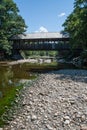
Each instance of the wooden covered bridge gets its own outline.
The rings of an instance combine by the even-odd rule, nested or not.
[[[50,33],[48,32],[44,33],[46,32],[42,32],[40,33],[35,33],[25,34],[17,35],[11,38],[11,39],[13,42],[13,49],[14,51],[25,50],[55,50],[59,51],[66,50],[70,50],[69,39],[70,38],[62,34],[57,32],[55,33]]]

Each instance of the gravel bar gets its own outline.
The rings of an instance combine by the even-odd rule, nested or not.
[[[9,124],[2,129],[7,130],[87,130],[87,70],[67,69],[63,70],[53,71],[52,72],[40,74],[40,76],[38,80],[33,83],[30,87],[25,87],[24,91],[22,96],[23,96],[21,107],[18,111],[20,111],[15,115],[13,112],[14,117],[13,120],[9,121]]]

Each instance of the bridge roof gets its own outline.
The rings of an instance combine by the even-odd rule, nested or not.
[[[69,38],[67,37],[66,37],[62,34],[57,32],[53,33],[54,32],[43,32],[39,33],[40,32],[36,33],[22,34],[16,35],[11,38],[12,40],[23,39],[51,39],[64,38]]]

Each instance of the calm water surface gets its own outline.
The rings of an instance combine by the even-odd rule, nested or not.
[[[14,87],[19,85],[21,81],[22,82],[25,82],[35,77],[33,74],[29,73],[29,71],[28,67],[25,66],[27,65],[19,64],[20,65],[15,65],[9,66],[5,65],[7,66],[3,65],[0,65],[0,91],[6,90],[4,89],[8,87],[9,89],[11,86]]]

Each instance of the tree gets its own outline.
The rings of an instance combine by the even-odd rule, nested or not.
[[[74,9],[72,13],[68,16],[64,24],[63,23],[64,29],[64,31],[68,32],[70,36],[72,45],[72,47],[76,47],[80,46],[83,50],[87,49],[87,0],[75,0],[74,5]]]
[[[10,54],[12,46],[12,44],[13,43],[9,42],[9,38],[13,36],[13,35],[20,34],[26,31],[26,29],[25,31],[26,27],[24,19],[18,14],[19,12],[18,8],[14,2],[12,1],[14,0],[0,0],[0,49],[3,49],[6,53]]]

